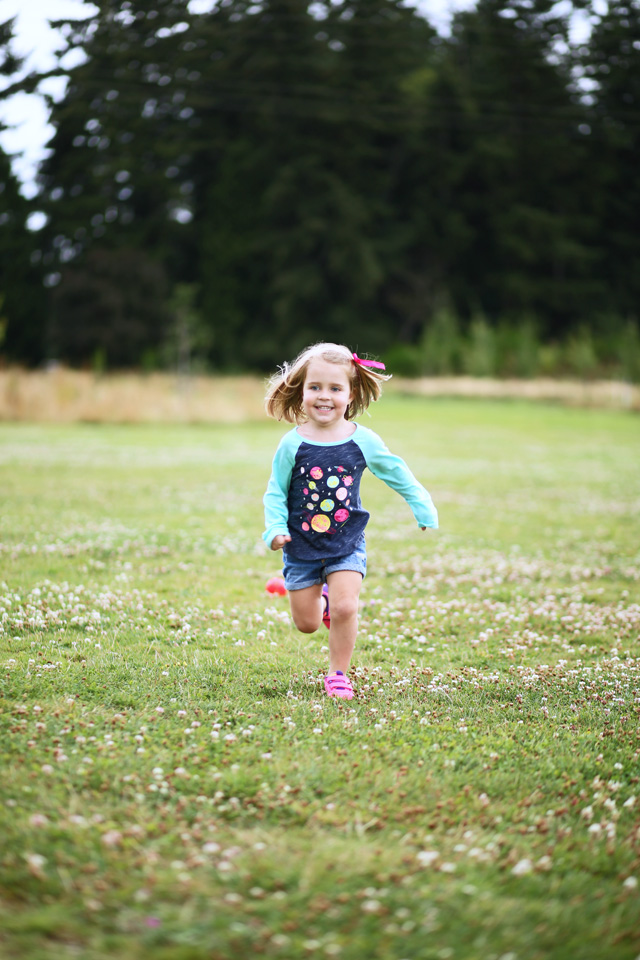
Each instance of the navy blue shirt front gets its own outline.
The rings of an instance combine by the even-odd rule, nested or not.
[[[362,508],[360,497],[360,481],[367,464],[361,449],[350,438],[336,446],[320,446],[303,440],[296,453],[292,471],[288,497],[289,531],[291,543],[284,548],[294,556],[304,559],[328,556],[343,556],[349,554],[363,534],[370,514]]]
[[[303,559],[312,559],[345,556],[352,552],[362,537],[370,515],[363,509],[360,498],[360,480],[366,467],[401,495],[408,503],[419,526],[436,528],[438,524],[437,512],[427,490],[418,482],[402,459],[392,454],[377,434],[367,428],[357,425],[352,435],[346,440],[326,443],[312,442],[301,437],[296,429],[289,431],[281,440],[274,457],[272,472],[264,499],[266,528],[263,538],[269,547],[276,535],[291,536],[291,542],[284,547],[290,555]]]

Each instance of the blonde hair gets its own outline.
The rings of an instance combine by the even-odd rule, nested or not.
[[[371,402],[378,400],[382,392],[382,383],[391,377],[377,369],[362,365],[354,360],[354,355],[346,346],[321,342],[306,348],[291,364],[285,362],[278,372],[268,381],[265,406],[268,415],[278,420],[285,420],[291,423],[300,423],[306,419],[302,406],[303,389],[309,363],[316,359],[342,366],[347,374],[350,383],[352,399],[344,416],[348,420],[353,419],[365,411]]]

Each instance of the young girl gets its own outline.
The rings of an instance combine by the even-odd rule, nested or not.
[[[298,425],[283,437],[274,456],[272,472],[264,498],[266,529],[262,539],[275,551],[283,548],[285,586],[289,592],[292,618],[302,633],[315,633],[322,620],[329,629],[330,667],[324,683],[327,695],[352,700],[354,691],[347,675],[357,636],[359,591],[366,572],[365,529],[369,516],[360,503],[360,479],[366,467],[406,499],[420,528],[438,527],[437,513],[428,491],[418,482],[402,459],[391,454],[380,438],[371,430],[351,421],[381,395],[384,365],[375,361],[363,360],[343,345],[320,343],[305,349],[291,365],[285,364],[269,383],[265,406],[269,416]]]

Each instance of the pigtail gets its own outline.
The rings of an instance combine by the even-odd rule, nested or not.
[[[304,371],[302,376],[296,375],[295,364],[291,366],[285,362],[278,372],[267,382],[267,391],[265,399],[265,408],[268,415],[279,421],[284,420],[291,423],[297,423],[302,413],[302,388],[304,381]]]
[[[353,399],[349,406],[348,414],[346,418],[350,420],[365,412],[371,403],[377,401],[381,396],[383,383],[391,379],[391,375],[381,372],[381,369],[367,366],[355,360],[352,354],[351,359],[353,369],[352,382]]]

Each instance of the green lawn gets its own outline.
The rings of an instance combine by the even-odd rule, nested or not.
[[[377,430],[428,487],[440,511],[441,530],[421,534],[404,502],[370,475],[363,483],[363,499],[373,515],[368,529],[369,574],[363,587],[360,630],[352,674],[357,698],[350,703],[327,701],[322,690],[328,635],[301,636],[290,626],[287,600],[265,594],[266,578],[279,573],[279,557],[263,549],[261,499],[282,425],[266,422],[233,427],[0,426],[0,956],[4,960],[244,960],[253,956],[369,960],[633,960],[640,955],[640,428],[638,415],[530,404],[435,400],[387,396],[364,422]]]

